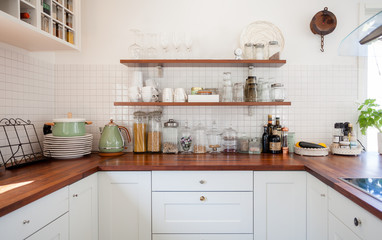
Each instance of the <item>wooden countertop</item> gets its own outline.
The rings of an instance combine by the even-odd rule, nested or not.
[[[52,160],[38,163],[18,169],[0,171],[0,217],[30,203],[63,187],[71,184],[98,171],[140,171],[163,170],[243,170],[266,171],[307,171],[354,202],[382,220],[382,202],[375,199],[339,180],[338,177],[382,177],[382,156],[376,153],[365,153],[357,157],[347,157],[330,155],[326,157],[303,157],[296,155],[281,155],[263,154],[259,155],[237,154],[192,154],[188,155],[154,154],[135,154],[129,153],[119,157],[109,158],[104,158],[94,154],[79,159],[67,160]]]

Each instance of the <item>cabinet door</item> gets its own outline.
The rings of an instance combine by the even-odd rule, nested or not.
[[[328,219],[328,190],[327,185],[323,183],[312,175],[307,174],[307,240],[324,240],[328,239]]]
[[[52,222],[38,231],[27,238],[25,239],[28,240],[65,240],[69,239],[68,224],[69,220],[68,213],[67,213]]]
[[[73,240],[94,240],[98,239],[98,182],[97,173],[96,173],[69,186],[69,217],[70,221],[69,225],[70,239]]]
[[[153,234],[153,240],[252,240],[254,239],[252,234]]]
[[[360,238],[356,235],[346,226],[340,221],[331,213],[329,213],[329,231],[328,229],[329,235],[329,240],[361,240],[361,238]]]
[[[151,172],[99,172],[99,238],[106,240],[128,239],[137,240],[151,240]]]
[[[306,172],[258,172],[254,171],[254,189],[255,193],[254,200],[254,238],[257,240],[275,240],[286,239],[301,240],[306,239]]]

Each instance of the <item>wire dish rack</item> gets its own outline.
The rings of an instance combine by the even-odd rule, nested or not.
[[[34,124],[32,124],[30,120],[25,121],[25,120],[18,118],[4,118],[0,120],[0,154],[3,164],[6,169],[10,169],[15,168],[38,161],[39,161],[48,159],[43,156],[43,150],[36,131]]]

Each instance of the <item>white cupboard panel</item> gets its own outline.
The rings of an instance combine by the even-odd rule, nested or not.
[[[153,234],[153,240],[253,240],[253,234]]]
[[[361,238],[360,238],[356,235],[347,227],[340,221],[331,213],[329,213],[329,221],[328,219],[329,227],[329,240],[361,240]]]
[[[152,211],[153,233],[253,233],[253,196],[252,192],[152,192],[152,199],[153,207]]]
[[[27,240],[68,240],[69,238],[69,233],[68,228],[69,220],[68,213],[67,213],[57,219],[38,231],[26,239]]]

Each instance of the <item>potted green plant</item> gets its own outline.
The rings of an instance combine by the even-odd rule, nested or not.
[[[359,124],[362,135],[366,135],[366,132],[369,127],[374,127],[379,131],[378,134],[378,151],[381,155],[382,153],[382,109],[380,109],[378,104],[375,103],[377,99],[366,99],[359,107],[358,109],[360,112],[357,123]]]

